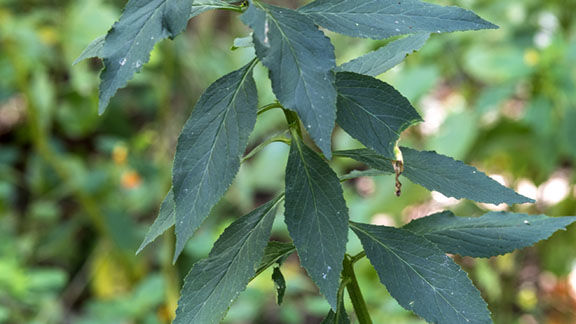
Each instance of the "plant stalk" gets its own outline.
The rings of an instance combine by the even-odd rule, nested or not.
[[[346,255],[343,262],[343,270],[344,280],[348,280],[346,287],[350,298],[352,302],[357,318],[360,324],[371,324],[373,323],[371,319],[364,299],[362,294],[356,277],[354,272],[352,259],[350,256]]]

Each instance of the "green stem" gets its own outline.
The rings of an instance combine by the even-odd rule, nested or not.
[[[370,316],[356,277],[354,272],[352,259],[350,256],[346,255],[343,262],[343,273],[345,280],[349,280],[346,286],[356,314],[356,316],[360,324],[373,324]]]
[[[230,5],[227,7],[221,7],[217,9],[223,10],[232,11],[240,13],[243,13],[244,11],[244,7],[238,6]]]
[[[351,257],[351,261],[353,264],[365,257],[366,255],[365,251],[363,251],[361,252],[356,255]]]
[[[295,138],[303,138],[302,135],[302,131],[300,125],[300,121],[298,116],[297,113],[286,109],[283,109],[289,128],[291,135]]]
[[[245,156],[242,158],[241,163],[243,163],[251,158],[258,153],[268,145],[275,142],[281,142],[286,144],[289,145],[291,144],[291,140],[282,136],[273,136],[260,144],[251,151]]]
[[[264,113],[269,110],[277,108],[283,108],[283,106],[279,103],[275,102],[277,103],[272,103],[264,106],[259,109],[257,113],[257,115],[260,115]]]

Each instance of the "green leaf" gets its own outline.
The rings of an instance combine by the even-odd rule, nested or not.
[[[274,267],[272,277],[273,282],[274,282],[277,294],[277,304],[280,305],[282,304],[286,288],[286,282],[284,277],[281,271],[279,265],[278,267]]]
[[[237,220],[228,227],[216,242],[208,258],[197,262],[190,271],[185,280],[174,323],[179,324],[183,323],[188,324],[195,323],[202,324],[219,323],[232,302],[247,285],[254,275],[256,267],[262,258],[266,244],[269,238],[276,210],[275,206],[279,200],[278,198],[269,202]]]
[[[192,1],[188,0],[130,0],[126,6],[120,20],[114,24],[106,36],[104,45],[101,51],[105,68],[101,74],[99,113],[103,113],[112,97],[118,89],[124,87],[134,74],[142,69],[143,64],[148,62],[151,50],[158,41],[168,37],[172,38],[179,34],[186,26],[192,7]]]
[[[394,147],[399,138],[401,132],[411,125],[422,120],[409,101],[391,86],[379,80],[372,77],[349,72],[341,72],[336,74],[336,83],[338,94],[337,111],[337,122],[345,131],[368,147],[387,157],[394,157]]]
[[[377,76],[387,71],[403,61],[406,57],[408,55],[418,50],[425,44],[429,37],[429,34],[425,33],[410,35],[404,38],[392,42],[382,47],[375,51],[366,54],[360,57],[343,64],[337,67],[335,71],[343,71],[354,72],[360,74],[372,76]]]
[[[494,180],[475,168],[452,158],[429,151],[419,151],[404,147],[401,147],[404,163],[404,170],[402,174],[413,182],[421,185],[431,191],[437,191],[448,197],[464,198],[480,202],[496,204],[504,203],[508,204],[531,203],[535,201],[517,193]],[[385,172],[394,173],[391,160],[369,149],[360,149],[334,152],[338,156],[348,157]]]
[[[305,16],[293,10],[268,5],[258,2],[251,2],[250,6],[240,19],[254,30],[253,38],[257,56],[269,70],[273,89],[276,96],[283,106],[298,113],[308,131],[318,146],[327,157],[331,158],[331,137],[336,117],[336,92],[334,84],[334,75],[332,70],[335,66],[334,48],[327,37]]]
[[[482,19],[472,12],[461,8],[440,6],[416,0],[317,0],[299,9],[319,25],[335,32],[355,37],[381,39],[403,34],[426,33],[436,33],[497,28],[497,26]]]
[[[474,218],[457,217],[449,211],[439,213],[415,220],[403,227],[435,243],[445,252],[474,257],[489,257],[508,253],[518,249],[530,246],[541,240],[547,239],[555,232],[562,229],[576,221],[576,217],[548,217],[544,215],[532,215],[498,212],[493,212]]]
[[[269,267],[277,263],[281,264],[287,257],[295,251],[295,246],[291,243],[287,243],[274,241],[270,241],[267,246],[265,250],[264,256],[256,272],[256,275],[260,274]]]
[[[173,191],[170,190],[163,201],[161,205],[159,213],[156,219],[150,228],[143,241],[135,254],[138,254],[148,245],[152,242],[169,228],[174,225],[175,221],[175,211],[173,195]]]
[[[244,67],[221,78],[211,85],[202,96],[196,105],[179,138],[173,168],[173,186],[176,215],[176,234],[177,238],[175,258],[180,254],[185,244],[209,213],[212,208],[220,199],[230,185],[240,166],[240,157],[245,151],[249,136],[255,124],[257,111],[257,91],[252,75],[254,61]]]
[[[407,230],[390,227],[355,223],[351,223],[351,227],[360,239],[367,256],[377,272],[381,281],[387,288],[389,292],[399,303],[403,307],[410,310],[432,323],[454,324],[471,323],[491,323],[490,315],[485,302],[464,271],[448,256],[430,241]]]
[[[315,152],[302,143],[299,138],[293,137],[286,172],[285,222],[296,247],[302,265],[327,299],[333,309],[337,309],[337,298],[340,275],[346,247],[348,228],[348,212],[339,180],[328,164]]]
[[[86,59],[94,57],[101,57],[101,52],[104,45],[105,40],[105,36],[103,35],[93,40],[84,50],[80,55],[73,63],[73,65],[75,65],[81,61],[85,59]]]

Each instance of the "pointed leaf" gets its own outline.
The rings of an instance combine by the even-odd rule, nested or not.
[[[175,212],[174,207],[173,192],[174,191],[170,190],[163,201],[161,205],[159,213],[156,219],[150,228],[143,241],[135,254],[138,254],[148,245],[161,235],[169,228],[174,225],[175,219]]]
[[[338,103],[337,122],[345,131],[368,147],[387,157],[394,157],[394,147],[399,138],[401,132],[411,125],[422,120],[409,101],[391,86],[379,80],[372,77],[349,72],[341,72],[336,74],[336,82],[338,94]]]
[[[529,203],[534,201],[515,192],[511,189],[502,185],[477,169],[462,162],[431,151],[419,151],[404,147],[401,147],[404,163],[404,170],[402,174],[413,182],[421,185],[431,191],[437,191],[448,197],[464,198],[480,202],[496,204],[504,203],[508,204]],[[394,173],[391,160],[369,149],[353,150],[334,152],[335,155],[349,157],[377,169],[387,172]]]
[[[387,71],[403,61],[406,57],[408,55],[418,50],[425,44],[429,37],[429,34],[425,33],[419,33],[421,34],[410,35],[404,38],[392,42],[387,45],[382,47],[375,51],[366,54],[360,57],[343,64],[337,67],[336,71],[340,72],[343,71],[354,72],[360,74],[372,76],[377,76]]]
[[[139,72],[144,64],[148,62],[151,50],[158,41],[168,37],[175,37],[185,28],[191,11],[192,1],[188,0],[130,0],[126,6],[120,20],[114,24],[106,36],[104,45],[101,51],[104,61],[105,68],[101,74],[99,113],[103,113],[113,95],[129,81],[135,72]]]
[[[474,257],[489,257],[508,253],[518,249],[530,246],[541,240],[547,239],[555,232],[562,229],[576,221],[576,217],[548,217],[544,215],[533,215],[493,212],[474,218],[457,217],[449,211],[439,213],[415,220],[408,224],[404,228],[435,243],[445,252]]]
[[[498,27],[482,19],[472,12],[458,7],[446,7],[416,0],[317,0],[298,10],[307,15],[319,25],[333,31],[355,37],[381,39],[403,34],[424,33],[437,33],[459,31],[497,28]]]
[[[257,55],[265,66],[270,70],[270,76],[274,93],[284,107],[297,112],[317,145],[327,157],[331,158],[331,137],[336,116],[336,91],[334,85],[334,76],[332,70],[335,66],[334,48],[327,37],[306,17],[293,10],[272,6],[254,1],[240,19],[254,30],[253,37]]]
[[[101,57],[101,52],[104,45],[105,40],[105,36],[103,35],[102,35],[92,41],[84,50],[80,55],[73,63],[73,65],[75,65],[81,61],[85,59],[91,58],[94,57]]]
[[[336,310],[340,276],[346,246],[348,229],[348,212],[339,180],[328,164],[315,152],[309,148],[297,138],[293,138],[286,171],[285,221],[298,253],[302,265],[317,285],[332,307]]]
[[[186,277],[176,315],[175,324],[190,324],[195,323],[202,324],[219,323],[232,302],[247,285],[254,275],[256,267],[262,258],[266,244],[269,238],[276,210],[275,206],[279,199],[269,202],[237,220],[228,227],[216,242],[208,258],[197,262]]]
[[[360,239],[365,250],[367,256],[377,272],[381,281],[387,288],[389,292],[399,303],[402,307],[411,310],[431,323],[453,324],[472,323],[492,323],[488,309],[478,290],[474,287],[467,275],[452,259],[431,242],[406,230],[397,228],[356,223],[351,223],[351,227]]]
[[[180,254],[186,242],[199,226],[230,185],[240,166],[240,157],[245,151],[248,139],[256,121],[257,103],[257,92],[252,75],[253,62],[244,67],[221,78],[211,85],[202,96],[196,105],[179,138],[173,168],[173,186],[176,214],[176,234],[177,238],[175,258]]]

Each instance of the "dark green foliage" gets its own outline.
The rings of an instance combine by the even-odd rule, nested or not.
[[[224,194],[236,175],[257,117],[258,95],[251,72],[259,62],[267,68],[277,102],[269,103],[260,112],[273,108],[283,109],[292,139],[280,138],[291,146],[285,176],[286,193],[232,223],[217,240],[208,258],[196,263],[186,278],[175,323],[217,323],[249,281],[269,267],[280,264],[296,250],[301,263],[333,309],[322,323],[350,323],[344,307],[344,291],[348,290],[357,317],[361,323],[371,322],[354,275],[353,264],[365,254],[354,257],[345,254],[350,227],[359,237],[367,256],[390,293],[401,305],[433,323],[491,323],[490,314],[480,294],[464,272],[446,253],[483,257],[506,253],[533,244],[572,223],[576,219],[504,213],[490,213],[478,218],[458,218],[448,211],[411,222],[402,229],[349,222],[349,216],[340,181],[362,176],[401,174],[416,183],[450,197],[465,198],[479,202],[517,204],[533,201],[503,186],[475,168],[436,152],[420,151],[396,145],[403,130],[422,120],[409,101],[390,85],[374,78],[400,62],[409,54],[423,46],[431,33],[497,28],[470,11],[455,7],[445,7],[415,0],[317,0],[297,10],[277,7],[255,0],[238,4],[234,1],[130,0],[120,20],[104,38],[97,38],[78,58],[102,57],[105,68],[101,74],[100,109],[102,113],[113,95],[148,61],[150,51],[159,40],[174,37],[184,29],[189,18],[211,9],[224,9],[242,13],[240,19],[253,30],[252,42],[240,38],[235,47],[254,47],[256,58],[242,68],[220,78],[209,87],[197,103],[179,138],[173,168],[172,187],[139,251],[174,224],[176,236],[175,258]],[[334,47],[319,26],[349,36],[380,39],[407,34],[375,51],[336,67]],[[285,198],[285,221],[293,243],[268,242],[277,204]],[[332,152],[331,134],[336,124],[368,148]],[[376,170],[354,171],[339,178],[328,163],[332,156],[353,158]],[[271,275],[281,304],[287,284],[279,267],[275,267]],[[307,145],[311,139],[323,154]],[[249,156],[258,153],[259,145]]]

